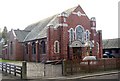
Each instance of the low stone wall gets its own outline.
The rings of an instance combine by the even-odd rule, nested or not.
[[[57,77],[62,76],[62,64],[56,65],[47,64],[39,63],[31,62],[27,62],[27,78],[30,79],[37,79],[45,77]],[[17,65],[22,66],[22,63],[20,62],[13,62],[11,63],[10,61],[10,64],[14,64]]]
[[[62,75],[62,65],[61,64],[59,65],[43,64],[41,63],[27,63],[27,77],[32,79],[35,78],[49,77],[63,76]]]

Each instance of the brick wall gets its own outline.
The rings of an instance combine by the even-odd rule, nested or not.
[[[64,16],[63,15],[58,17],[59,19],[59,24],[66,24],[69,26],[60,26],[57,28],[49,27],[48,31],[47,46],[48,44],[47,48],[48,52],[47,52],[49,60],[50,59],[57,59],[59,57],[61,60],[62,58],[67,59],[68,57],[68,53],[70,53],[70,58],[72,58],[73,50],[72,48],[69,47],[69,33],[68,30],[71,28],[73,28],[75,32],[75,29],[78,24],[79,25],[83,26],[84,28],[84,30],[89,30],[91,34],[90,35],[90,39],[91,41],[94,40],[94,47],[92,49],[92,55],[94,55],[98,57],[96,58],[101,58],[102,56],[102,32],[100,31],[97,32],[96,30],[96,21],[94,21],[91,22],[91,18],[90,20],[87,16],[79,16],[74,14],[70,14],[68,17]],[[56,41],[57,39],[60,43],[60,53],[58,54],[54,53],[54,41]],[[72,12],[76,12],[77,13],[79,11],[84,14],[86,13],[82,10],[83,9],[79,7],[77,8]],[[82,55],[83,53],[82,57],[84,57],[86,53],[86,47],[83,47],[82,50]],[[99,44],[99,55],[97,52],[97,41]],[[93,24],[91,23],[94,22],[95,24],[95,29],[91,29],[93,28]],[[69,48],[68,50],[68,46]],[[88,51],[90,51],[89,49]]]

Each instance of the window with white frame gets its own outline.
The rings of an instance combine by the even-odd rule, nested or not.
[[[55,41],[54,44],[54,53],[59,53],[59,41]]]
[[[86,34],[85,38],[86,36],[86,41],[89,41],[90,39],[90,34],[89,30],[86,30]]]
[[[69,38],[70,44],[74,39],[74,31],[72,27],[69,31]]]
[[[97,43],[96,47],[97,45],[97,53],[99,53],[99,43],[97,41],[96,45]]]
[[[81,40],[79,41],[84,42],[84,28],[79,25],[79,26],[76,27],[76,40]]]

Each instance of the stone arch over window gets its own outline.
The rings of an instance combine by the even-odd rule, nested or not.
[[[46,53],[46,48],[45,41],[41,41],[41,53],[44,54]]]
[[[76,40],[81,40],[79,41],[84,42],[84,28],[80,25],[79,24],[76,28],[75,33],[76,31]]]
[[[75,29],[71,28],[69,30],[69,38],[70,44],[74,39],[74,30]]]
[[[32,44],[32,54],[36,54],[36,43],[34,41]]]
[[[54,43],[54,53],[59,53],[59,41],[56,40]]]
[[[86,33],[85,37],[86,41],[89,41],[90,39],[90,34],[89,30],[86,30],[86,31],[85,35]]]

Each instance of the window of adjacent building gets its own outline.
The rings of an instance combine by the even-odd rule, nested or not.
[[[70,44],[74,39],[74,30],[71,28],[69,31],[69,38]]]
[[[97,45],[97,53],[99,53],[99,44],[98,41],[96,47]]]
[[[41,44],[41,53],[44,54],[46,53],[46,48],[45,41],[42,41]]]
[[[86,41],[89,41],[90,39],[90,34],[89,30],[86,30],[86,34],[85,38],[86,36]]]
[[[55,53],[59,53],[59,41],[55,41],[54,44],[54,51]]]
[[[10,53],[13,54],[13,42],[10,42]]]
[[[83,27],[79,26],[76,28],[76,40],[80,40],[82,43],[84,40],[84,31]]]
[[[116,50],[116,53],[119,53],[119,50]]]
[[[36,43],[34,41],[32,44],[32,54],[36,54]]]

